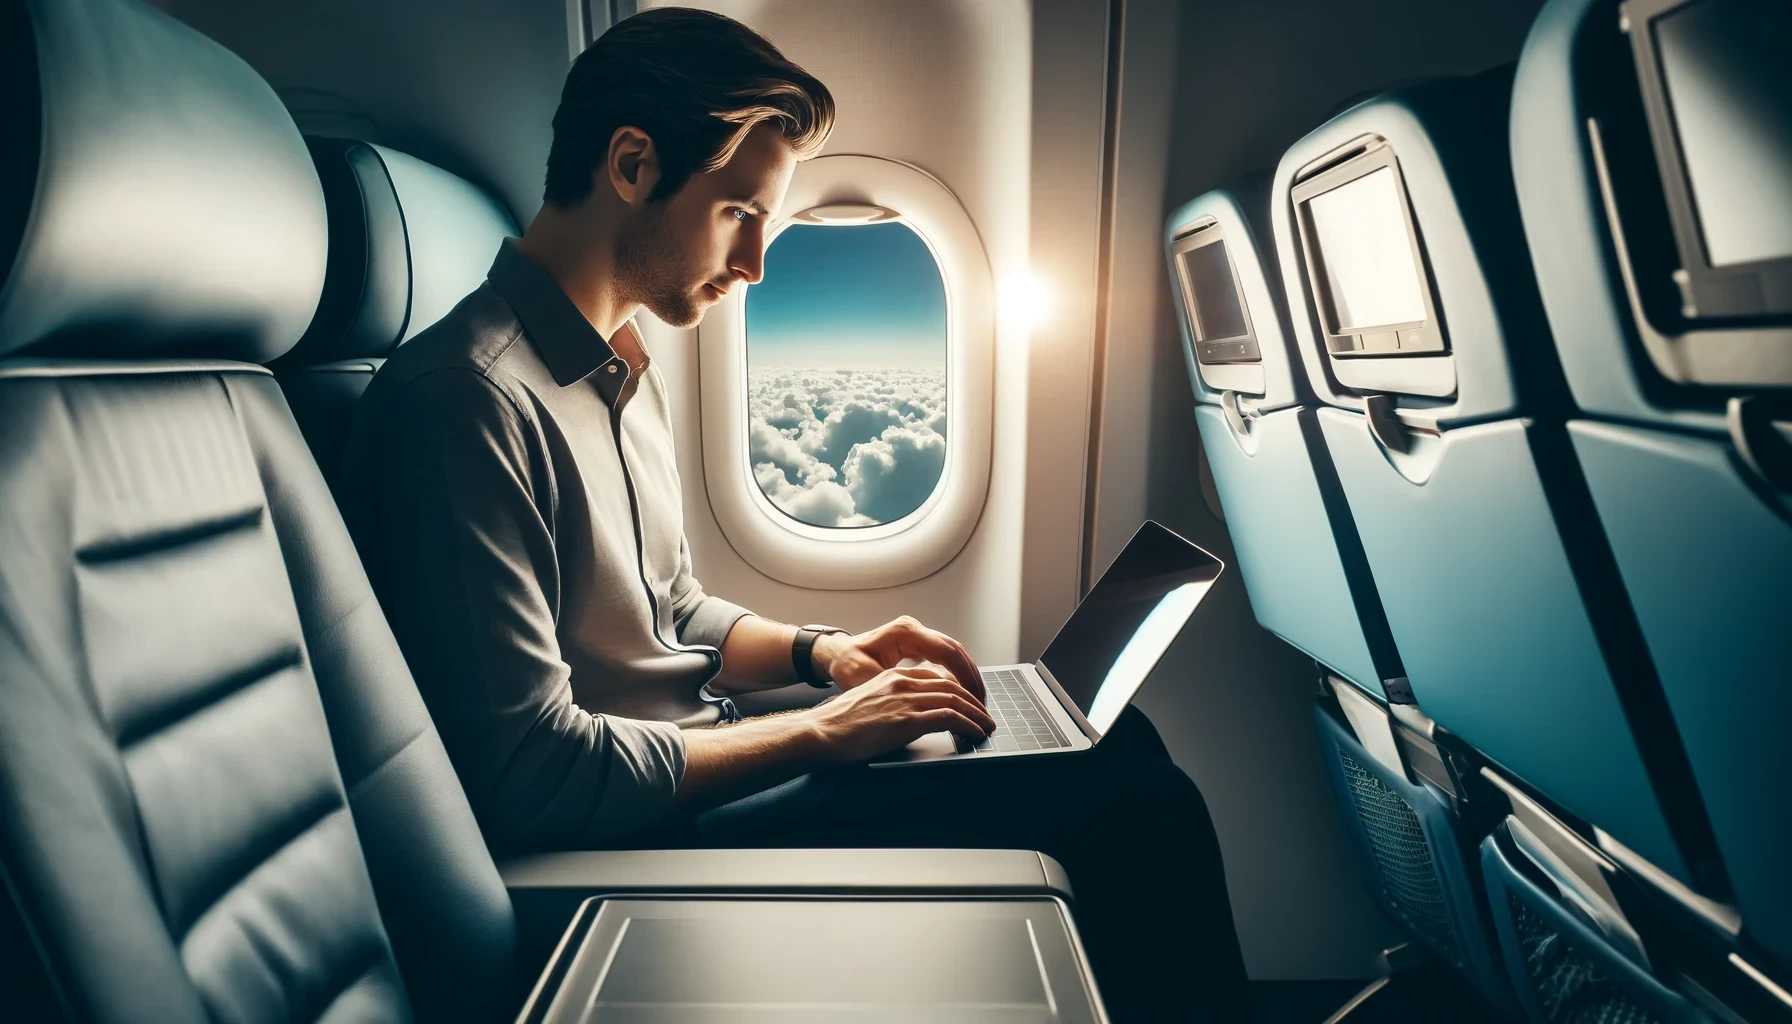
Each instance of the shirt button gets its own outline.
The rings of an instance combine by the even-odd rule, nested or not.
[[[613,362],[606,367],[606,373],[615,374],[619,370]]]

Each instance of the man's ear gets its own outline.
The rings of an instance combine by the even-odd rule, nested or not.
[[[660,168],[656,148],[651,138],[641,129],[631,126],[617,128],[611,138],[604,168],[611,186],[626,205],[635,206],[645,204],[660,179]]]

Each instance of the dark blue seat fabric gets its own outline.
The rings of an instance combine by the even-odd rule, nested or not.
[[[1405,768],[1386,765],[1366,748],[1350,727],[1322,703],[1315,708],[1315,721],[1327,773],[1342,812],[1360,873],[1388,917],[1465,975],[1493,1005],[1510,1013],[1517,1010],[1486,907],[1475,835],[1470,834],[1448,795],[1425,780],[1411,778]]]
[[[1658,697],[1647,660],[1566,437],[1568,402],[1518,222],[1505,141],[1510,72],[1497,70],[1470,78],[1439,80],[1361,103],[1311,133],[1288,152],[1277,170],[1273,211],[1278,255],[1308,383],[1322,405],[1317,418],[1364,546],[1413,695],[1424,714],[1506,770],[1683,878],[1690,874],[1661,792],[1672,773],[1631,731],[1639,707]],[[1446,350],[1342,357],[1329,353],[1293,195],[1296,185],[1390,157],[1396,196],[1408,205],[1423,263],[1414,263]]]
[[[237,58],[148,5],[122,0],[33,0],[0,8],[1,132],[8,156],[0,207],[9,268],[0,303],[0,625],[0,860],[7,934],[28,936],[46,996],[83,1021],[174,1021],[482,1019],[517,1005],[512,907],[330,497],[265,363],[289,349],[312,316],[323,284],[327,229],[322,191],[301,138],[270,88]]]
[[[327,479],[334,483],[357,402],[388,353],[435,322],[481,283],[503,238],[518,233],[512,215],[484,190],[436,166],[382,146],[351,139],[313,137],[306,140],[322,184],[329,223],[329,259],[318,310],[298,343],[274,365],[295,417]]]
[[[1319,432],[1313,400],[1291,342],[1279,274],[1266,274],[1261,243],[1267,241],[1267,194],[1218,190],[1196,198],[1171,216],[1165,233],[1172,282],[1180,281],[1174,248],[1194,232],[1218,232],[1231,260],[1249,328],[1259,348],[1261,363],[1205,366],[1199,362],[1183,290],[1173,287],[1187,365],[1196,399],[1195,416],[1253,612],[1263,626],[1366,691],[1385,698],[1383,681],[1403,675],[1357,532]]]
[[[1711,1019],[1680,994],[1666,987],[1652,975],[1647,964],[1627,958],[1587,917],[1568,908],[1572,905],[1514,842],[1503,824],[1481,846],[1481,862],[1505,963],[1526,1020],[1547,1024],[1572,1021],[1625,1022],[1632,1024],[1711,1024]]]
[[[1785,737],[1792,706],[1792,493],[1752,468],[1727,416],[1749,417],[1752,405],[1781,401],[1780,421],[1792,424],[1792,323],[1788,319],[1720,322],[1686,321],[1673,309],[1682,303],[1666,268],[1650,255],[1674,246],[1655,150],[1647,131],[1631,39],[1621,30],[1617,0],[1558,0],[1545,6],[1527,43],[1516,81],[1511,118],[1512,162],[1522,215],[1556,345],[1580,414],[1568,428],[1642,629],[1708,817],[1727,882],[1693,879],[1706,896],[1734,899],[1747,934],[1792,965],[1792,811],[1777,782],[1792,776],[1792,746]],[[1726,159],[1743,160],[1762,139],[1730,138]],[[1783,133],[1792,116],[1784,106],[1762,111]],[[1653,853],[1618,836],[1642,857],[1664,867]]]

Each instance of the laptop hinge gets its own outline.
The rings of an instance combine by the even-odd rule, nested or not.
[[[1083,716],[1075,703],[1058,683],[1042,662],[1034,662],[1032,667],[1059,701],[1067,715],[1092,744],[1101,738],[1101,733]]]

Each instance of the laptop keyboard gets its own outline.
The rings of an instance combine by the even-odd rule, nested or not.
[[[982,675],[987,697],[986,708],[997,723],[997,729],[992,735],[974,744],[961,738],[958,742],[958,752],[1047,750],[1068,747],[1069,743],[1051,716],[1037,704],[1033,690],[1021,674],[1011,670],[983,670]]]

